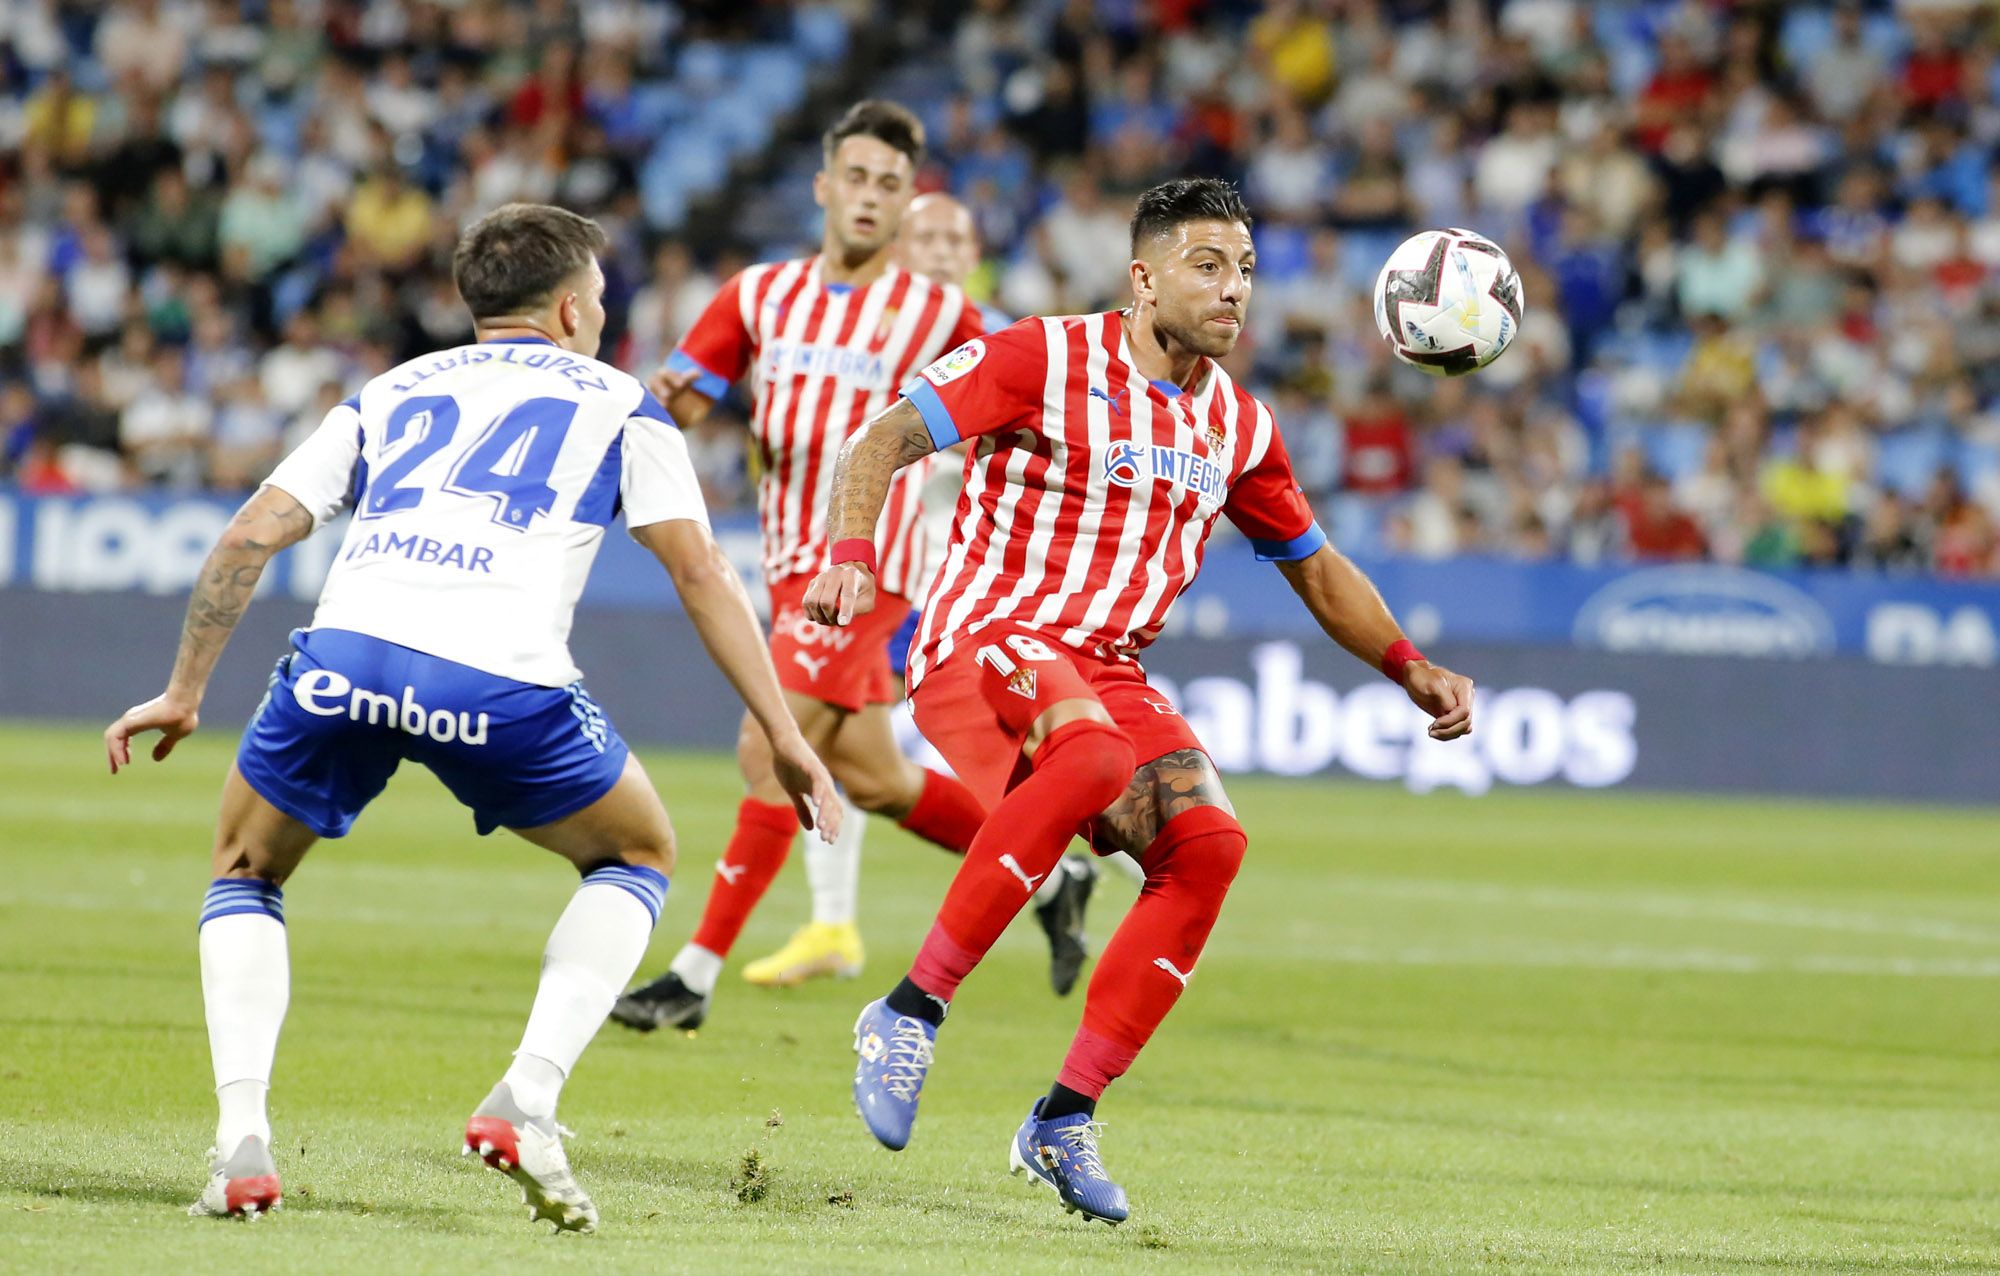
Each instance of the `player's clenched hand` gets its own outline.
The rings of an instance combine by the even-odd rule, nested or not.
[[[838,834],[842,815],[842,807],[833,781],[822,762],[798,732],[794,731],[785,739],[772,741],[775,776],[790,796],[805,828],[817,828],[823,841],[830,844]]]
[[[647,388],[664,404],[674,395],[690,388],[699,374],[695,369],[672,371],[662,368],[651,375],[646,382]]]
[[[104,737],[111,771],[114,775],[131,760],[130,743],[135,735],[155,730],[163,734],[151,753],[155,761],[164,760],[179,741],[195,731],[199,723],[197,705],[165,694],[128,710],[106,730]]]
[[[804,609],[810,619],[822,625],[847,626],[855,617],[868,614],[875,607],[876,587],[874,575],[859,563],[846,562],[835,564],[819,574],[809,586],[804,596]]]
[[[1441,740],[1449,740],[1471,733],[1474,686],[1471,679],[1434,664],[1419,662],[1408,665],[1404,686],[1411,700],[1435,719],[1429,727],[1429,736]]]

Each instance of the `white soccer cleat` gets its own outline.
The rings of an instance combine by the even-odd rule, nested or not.
[[[239,1217],[253,1220],[278,1208],[282,1202],[280,1181],[269,1149],[264,1140],[256,1136],[248,1136],[241,1141],[227,1160],[222,1159],[218,1149],[210,1148],[211,1175],[199,1198],[189,1209],[189,1215],[197,1217]]]
[[[461,1155],[477,1155],[487,1166],[510,1176],[521,1186],[532,1221],[551,1221],[558,1231],[595,1232],[599,1211],[574,1179],[561,1140],[572,1133],[546,1117],[529,1118],[515,1103],[509,1086],[504,1082],[497,1085],[468,1121]]]

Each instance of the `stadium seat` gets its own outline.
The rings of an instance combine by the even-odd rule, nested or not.
[[[1709,427],[1699,422],[1676,421],[1653,426],[1643,431],[1641,443],[1651,466],[1669,479],[1677,479],[1699,471],[1703,465],[1713,433]]]
[[[810,61],[818,63],[834,63],[845,56],[849,42],[848,19],[839,9],[831,5],[800,5],[793,13],[793,33],[798,46]]]
[[[791,48],[775,45],[755,46],[745,55],[739,71],[741,92],[753,94],[773,113],[789,113],[803,103],[807,90],[807,64],[803,55]]]
[[[1928,485],[1936,471],[1947,459],[1950,440],[1944,432],[1934,429],[1912,428],[1882,435],[1877,445],[1877,478],[1883,487],[1906,496],[1918,496]]]

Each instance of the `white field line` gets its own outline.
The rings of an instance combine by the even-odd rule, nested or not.
[[[2000,945],[2000,926],[1979,926],[1944,918],[1769,903],[1739,898],[1719,898],[1651,892],[1515,887],[1491,883],[1353,876],[1331,878],[1335,891],[1348,895],[1487,906],[1524,907],[1565,912],[1636,915],[1670,920],[1725,922],[1982,945]]]
[[[1520,968],[1732,974],[1785,974],[1935,978],[2000,979],[2000,958],[1929,958],[1904,955],[1864,956],[1825,955],[1765,956],[1706,949],[1658,949],[1629,945],[1575,945],[1525,946],[1501,944],[1496,946],[1455,948],[1348,945],[1313,949],[1311,957],[1345,964],[1426,967]]]
[[[1311,948],[1311,959],[1349,964],[1426,967],[1517,968],[1746,974],[1790,973],[1812,975],[2000,979],[2000,958],[1935,958],[1900,954],[1771,956],[1704,948],[1654,948],[1625,944],[1517,944],[1503,940],[1489,945],[1443,946],[1350,944]],[[121,899],[100,895],[30,892],[0,892],[0,906],[91,912],[186,913],[191,925],[198,901],[156,897]],[[389,923],[429,929],[490,928],[490,917],[424,908],[388,909],[377,907],[351,908],[337,905],[315,909],[315,920],[336,923]]]

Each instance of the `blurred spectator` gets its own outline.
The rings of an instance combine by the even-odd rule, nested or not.
[[[1345,418],[1343,469],[1345,487],[1352,492],[1368,494],[1398,493],[1409,487],[1415,477],[1417,457],[1414,431],[1401,403],[1391,394],[1387,379],[1379,379],[1370,386],[1367,395]]]
[[[289,187],[286,166],[278,156],[266,153],[255,156],[247,167],[244,177],[231,191],[222,206],[218,233],[225,267],[232,278],[252,283],[266,279],[274,270],[290,261],[303,246],[308,228],[306,211]]]
[[[398,271],[412,266],[427,245],[431,235],[433,210],[430,198],[420,189],[410,186],[394,163],[384,163],[356,189],[345,214],[345,228],[351,243],[367,264]]]
[[[195,488],[205,476],[214,414],[210,401],[187,390],[183,357],[175,350],[163,350],[154,357],[152,385],[124,409],[117,426],[118,444],[135,470],[145,479],[179,489]]]
[[[1256,216],[1260,257],[1249,336],[1228,367],[1277,408],[1301,480],[1360,545],[1594,562],[1701,555],[1748,564],[2000,575],[1993,541],[2000,500],[2000,109],[1995,93],[2000,30],[1982,8],[1952,4],[1606,5],[1560,0],[1385,5],[1283,0],[1261,5],[1008,0],[913,7],[845,0],[833,12],[879,29],[867,78],[932,121],[927,184],[945,183],[970,204],[989,254],[969,282],[1016,315],[1116,306],[1126,297],[1126,220],[1137,189],[1183,171],[1242,181]],[[813,131],[755,96],[721,107],[738,57],[798,54],[790,7],[488,0],[446,5],[264,0],[113,0],[15,6],[6,18],[12,89],[0,103],[0,382],[7,475],[43,490],[104,489],[134,482],[250,484],[362,377],[470,334],[447,271],[456,228],[508,199],[553,199],[606,221],[610,357],[637,372],[652,368],[745,255],[780,257],[818,236],[800,176],[817,154],[758,139]],[[1370,291],[1384,254],[1421,226],[1467,226],[1500,239],[1520,271],[1526,310],[1510,353],[1472,377],[1442,383],[1396,366],[1375,332]],[[721,412],[689,439],[713,507],[740,505],[752,470],[741,425]],[[860,66],[814,52],[807,101]]]

